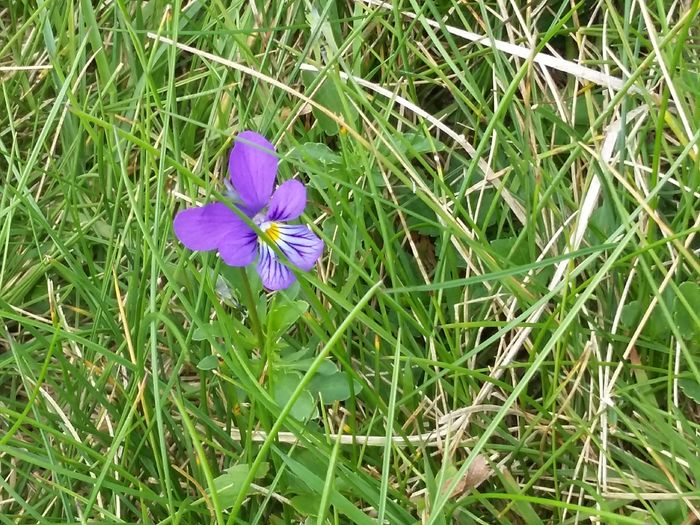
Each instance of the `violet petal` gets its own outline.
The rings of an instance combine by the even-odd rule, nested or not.
[[[245,230],[242,228],[232,235],[223,240],[219,247],[219,255],[226,264],[230,266],[246,266],[254,261],[258,250],[258,242],[257,235],[244,224]]]
[[[295,219],[299,217],[303,211],[306,205],[306,189],[301,182],[294,180],[288,180],[279,186],[272,196],[267,214],[268,220],[275,221],[287,221]]]
[[[257,266],[257,270],[265,287],[270,290],[278,290],[285,289],[291,285],[295,280],[295,276],[289,268],[279,261],[278,257],[268,245],[263,242],[260,245],[260,255]]]
[[[302,270],[307,271],[311,269],[322,254],[324,247],[323,241],[305,225],[274,224],[279,233],[275,243],[289,260],[293,264]]]
[[[232,184],[245,207],[254,214],[263,209],[267,204],[271,195],[277,171],[278,161],[274,147],[264,136],[252,131],[244,131],[237,136],[236,143],[230,154],[229,161],[229,172]]]
[[[243,266],[249,264],[255,257],[257,246],[257,238],[254,231],[237,215],[223,203],[213,203],[197,208],[190,208],[179,212],[174,219],[173,226],[176,236],[187,248],[198,251],[219,250],[225,263],[234,266]]]

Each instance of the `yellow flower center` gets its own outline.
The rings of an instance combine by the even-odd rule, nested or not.
[[[268,238],[266,239],[275,245],[281,236],[281,233],[278,224],[274,222],[270,222],[263,230]]]

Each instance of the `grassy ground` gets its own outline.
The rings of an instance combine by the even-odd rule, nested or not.
[[[571,523],[688,524],[700,522],[700,293],[699,278],[700,2],[639,0],[534,2],[430,0],[371,5],[366,1],[146,1],[0,1],[0,509],[0,523],[272,524],[276,523],[507,524]],[[294,177],[308,184],[310,201],[304,218],[327,243],[319,265],[285,293],[265,294],[252,267],[245,273],[224,266],[215,254],[190,253],[174,237],[171,220],[178,209],[215,200],[224,189],[227,153],[241,130],[258,130],[276,143],[281,158],[280,181]]]

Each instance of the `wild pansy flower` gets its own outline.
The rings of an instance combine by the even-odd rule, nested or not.
[[[224,203],[214,203],[181,211],[176,215],[173,225],[176,236],[188,249],[200,251],[218,250],[220,257],[229,266],[247,266],[257,258],[257,270],[265,287],[271,290],[285,289],[295,281],[295,275],[280,259],[270,245],[275,245],[287,258],[289,262],[301,270],[308,271],[313,267],[323,251],[324,243],[305,225],[284,223],[298,218],[306,206],[306,190],[303,184],[295,180],[289,180],[283,183],[273,192],[278,166],[278,161],[274,147],[266,138],[252,131],[244,131],[238,135],[238,139],[229,157],[229,173],[236,206],[265,234],[261,237]]]

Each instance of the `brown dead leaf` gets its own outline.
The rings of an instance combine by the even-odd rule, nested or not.
[[[489,478],[493,472],[484,456],[480,453],[474,460],[463,477],[459,480],[452,493],[452,498],[457,498],[476,488]],[[454,481],[457,471],[454,469],[452,475],[446,479],[442,489],[443,494],[447,490]]]

